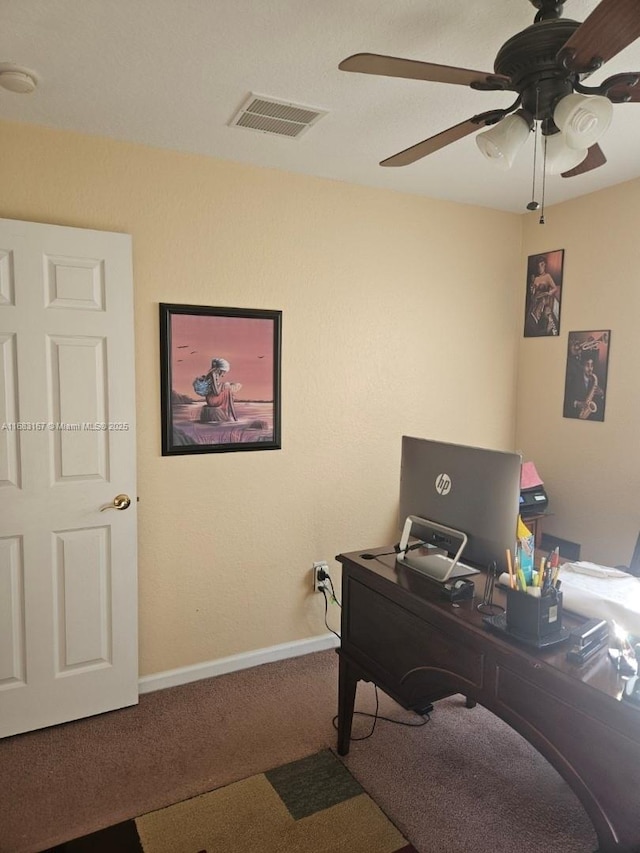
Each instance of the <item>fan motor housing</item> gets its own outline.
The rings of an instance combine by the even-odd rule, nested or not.
[[[511,78],[513,88],[521,95],[523,108],[536,119],[549,118],[557,101],[573,90],[572,80],[576,73],[567,71],[557,59],[557,55],[580,25],[578,21],[561,18],[535,23],[508,40],[499,50],[494,63],[495,73]]]

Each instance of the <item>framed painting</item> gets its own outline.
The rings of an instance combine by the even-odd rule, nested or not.
[[[557,336],[560,331],[560,321],[564,254],[564,250],[556,250],[528,256],[525,307],[524,337]]]
[[[160,318],[162,456],[217,452],[281,449],[280,402],[281,340],[282,311],[212,307],[160,303]]]
[[[603,331],[576,331],[568,333],[568,342],[563,411],[563,417],[604,422],[611,330]]]

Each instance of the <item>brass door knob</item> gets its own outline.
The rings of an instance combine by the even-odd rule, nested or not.
[[[125,494],[120,494],[115,496],[112,504],[101,507],[100,512],[111,509],[121,510],[125,510],[131,505],[131,500],[129,496]]]

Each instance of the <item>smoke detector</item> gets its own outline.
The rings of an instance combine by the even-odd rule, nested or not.
[[[10,63],[0,63],[0,87],[17,94],[30,94],[36,89],[38,82],[37,75],[32,70]]]

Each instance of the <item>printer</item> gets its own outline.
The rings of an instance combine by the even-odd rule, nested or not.
[[[533,462],[523,462],[521,471],[520,514],[524,520],[528,516],[536,515],[544,512],[548,505],[548,499],[543,482],[538,473]]]

